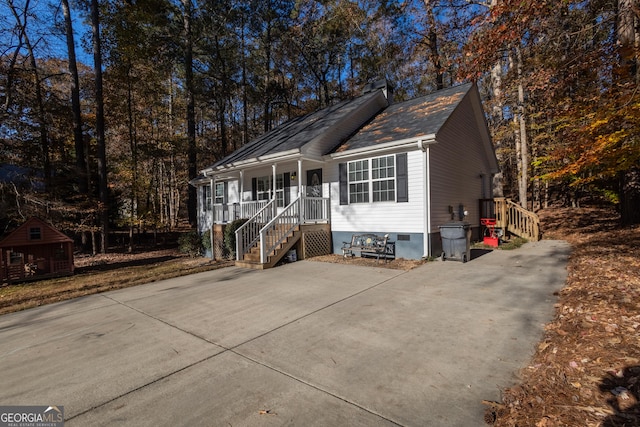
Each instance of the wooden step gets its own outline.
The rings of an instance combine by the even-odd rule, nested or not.
[[[259,243],[254,246],[244,255],[243,260],[236,261],[235,265],[240,267],[256,269],[272,268],[300,238],[300,230],[299,226],[296,226],[286,239],[275,247],[275,248],[267,257],[267,261],[263,264],[260,263],[260,252],[261,252]],[[271,236],[267,235],[267,241],[268,243]]]
[[[270,268],[270,265],[266,264],[262,264],[258,261],[259,262],[255,262],[244,260],[236,260],[235,262],[235,266],[243,268],[247,268],[257,270],[264,270],[262,269]]]

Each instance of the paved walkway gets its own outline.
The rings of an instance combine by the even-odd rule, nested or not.
[[[482,400],[500,400],[500,390],[517,382],[516,371],[525,366],[553,313],[554,293],[564,285],[569,245],[559,241],[541,241],[513,251],[494,251],[464,264],[454,261],[432,262],[409,272],[303,261],[260,272],[229,268],[91,296],[0,317],[0,405],[64,405],[67,426],[277,426],[284,425],[307,426],[484,426]]]

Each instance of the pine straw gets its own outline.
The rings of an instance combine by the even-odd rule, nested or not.
[[[540,212],[545,238],[567,240],[572,246],[566,285],[560,293],[554,320],[546,326],[544,335],[530,364],[521,373],[521,384],[504,391],[502,402],[484,402],[488,405],[485,421],[496,426],[533,426],[540,427],[563,426],[640,426],[640,227],[618,228],[618,217],[613,210],[604,208],[584,208],[580,209],[551,209]]]
[[[401,270],[410,270],[425,263],[427,261],[419,260],[414,260],[401,258],[397,258],[389,260],[378,260],[374,257],[368,257],[352,256],[343,257],[342,255],[330,254],[308,258],[307,261],[336,263],[340,264],[355,265],[373,267],[385,268]]]

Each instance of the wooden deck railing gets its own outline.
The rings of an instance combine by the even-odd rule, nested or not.
[[[540,240],[540,220],[536,214],[523,208],[509,199],[503,198],[494,198],[494,210],[496,221],[496,227],[501,228],[505,231],[527,239],[532,241],[536,241]]]

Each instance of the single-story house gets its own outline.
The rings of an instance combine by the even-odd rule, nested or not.
[[[33,216],[0,241],[0,282],[4,281],[11,282],[36,279],[54,276],[71,275],[74,271],[73,248],[73,240],[44,221]]]
[[[480,237],[481,200],[493,198],[492,179],[499,169],[476,84],[463,84],[404,102],[393,103],[385,81],[369,84],[361,96],[292,120],[270,131],[205,169],[190,183],[198,188],[198,228],[200,232],[211,231],[213,243],[221,238],[220,227],[238,218],[252,218],[238,232],[236,260],[250,260],[261,265],[272,263],[297,242],[301,258],[309,255],[312,247],[341,255],[343,242],[350,241],[353,234],[370,233],[386,236],[395,243],[395,256],[410,259],[438,256],[442,250],[438,227],[453,220],[469,222],[475,236]],[[304,228],[310,238],[305,241]]]

